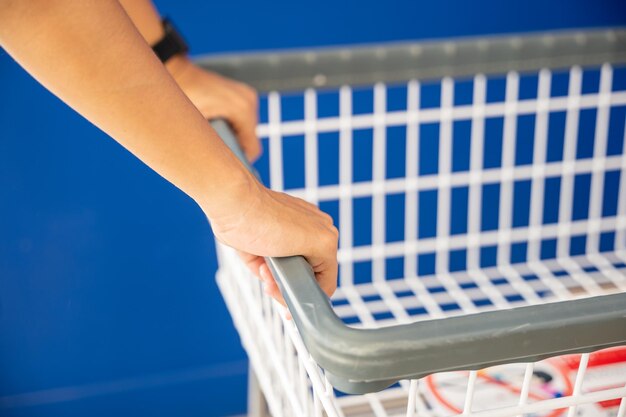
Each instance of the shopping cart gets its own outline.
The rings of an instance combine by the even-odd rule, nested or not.
[[[626,87],[626,29],[583,31],[215,57],[199,60],[204,66],[249,83],[263,92],[259,136],[264,139],[269,161],[258,166],[260,174],[273,188],[307,199],[332,215],[340,231],[339,288],[330,303],[315,282],[311,269],[301,257],[268,259],[294,320],[284,320],[282,308],[270,300],[231,249],[218,244],[220,266],[217,279],[251,362],[251,414],[264,414],[263,398],[273,416],[551,416],[626,416],[626,215],[625,147]],[[236,141],[224,122],[214,122],[215,129],[236,153]]]

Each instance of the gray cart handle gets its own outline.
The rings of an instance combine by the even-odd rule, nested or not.
[[[626,293],[617,294],[488,312],[375,329],[358,329],[345,325],[335,314],[327,297],[317,284],[313,271],[302,256],[265,258],[271,268],[305,345],[316,362],[325,369],[326,375],[335,388],[347,393],[360,394],[381,390],[402,379],[420,378],[436,372],[459,370],[475,370],[509,362],[533,362],[557,355],[589,352],[608,347],[626,344]],[[228,124],[222,120],[215,120],[210,123],[224,141],[247,168],[253,172]]]

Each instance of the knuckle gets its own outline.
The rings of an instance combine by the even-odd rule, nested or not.
[[[234,101],[233,106],[235,111],[237,112],[239,116],[244,117],[246,116],[242,116],[249,112],[250,110],[249,104],[241,97],[239,97],[235,100]]]
[[[338,242],[339,237],[339,233],[336,227],[332,226],[326,231],[328,232],[325,234],[324,245],[324,246],[330,250],[336,250]]]
[[[243,86],[243,90],[245,93],[247,99],[251,102],[255,104],[258,100],[258,94],[257,90],[252,87],[248,85],[244,84]]]
[[[247,100],[246,102],[245,100],[245,107],[244,105],[245,110],[256,117],[257,109],[256,101],[251,101]]]

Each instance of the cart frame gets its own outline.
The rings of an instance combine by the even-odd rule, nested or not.
[[[337,316],[327,298],[318,286],[311,268],[302,257],[267,258],[308,352],[324,370],[329,381],[340,391],[361,394],[380,390],[402,379],[416,379],[438,372],[457,370],[474,370],[510,362],[534,362],[549,357],[571,353],[585,353],[608,347],[626,344],[626,293],[522,307],[437,320],[430,320],[376,329],[357,329],[344,324]],[[325,48],[317,50],[218,56],[199,59],[202,66],[248,83],[262,91],[339,87],[345,84],[360,85],[383,81],[389,82],[498,73],[532,71],[580,66],[626,63],[626,29],[566,31],[547,34],[522,35],[366,46],[355,48]],[[229,146],[251,170],[226,122],[216,121],[213,126]]]

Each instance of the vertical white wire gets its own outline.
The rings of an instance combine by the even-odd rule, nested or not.
[[[513,183],[513,170],[515,163],[515,144],[517,125],[517,109],[519,85],[519,77],[518,73],[512,71],[507,74],[506,85],[505,110],[502,152],[502,179],[500,185],[498,238],[497,251],[497,265],[505,265],[510,263],[510,248],[511,250],[510,238],[512,223]]]
[[[317,193],[318,187],[318,164],[317,121],[317,97],[315,89],[307,89],[304,94],[305,122],[305,158],[304,162],[305,168],[305,181],[306,199],[310,202],[317,205],[318,201]]]
[[[411,380],[410,382],[406,417],[415,417],[416,405],[416,401],[418,394],[418,380]]]
[[[612,67],[608,64],[603,64],[601,71],[598,108],[596,118],[596,127],[594,141],[593,158],[593,167],[591,179],[588,225],[586,247],[586,254],[599,253],[600,221],[602,217],[602,210],[604,190],[604,177],[605,171],[604,166],[607,148],[609,116],[610,110],[610,98],[612,83]]]
[[[281,323],[281,319],[278,305],[276,301],[272,300],[272,321],[273,329],[274,345],[281,361],[283,364],[284,357],[284,353],[282,341]]]
[[[314,389],[313,393],[314,403],[314,416],[317,417],[322,417],[322,406],[321,402],[319,398],[319,394]]]
[[[413,80],[408,83],[407,100],[408,117],[407,124],[406,186],[405,209],[405,238],[404,247],[405,255],[404,274],[407,285],[414,291],[430,317],[439,318],[444,316],[443,312],[438,304],[428,295],[428,291],[423,284],[417,277],[417,270],[418,266],[417,259],[419,218],[418,214],[419,202],[419,192],[410,184],[416,184],[419,180],[419,144],[421,139],[419,134],[420,124],[420,112],[419,108],[420,98],[420,85],[418,81]]]
[[[385,115],[386,109],[386,86],[381,83],[374,86],[374,118],[372,174],[372,191],[373,195],[372,220],[372,267],[373,281],[380,284],[385,289],[385,260],[384,255],[385,233],[385,195],[384,191],[385,177],[386,149],[385,139],[386,135]],[[344,293],[360,319],[363,323],[372,327],[377,327],[376,322],[358,293],[351,288],[345,288]],[[387,296],[383,298],[391,307],[396,315],[404,316],[404,309],[398,308],[399,303],[393,301],[393,293],[389,291],[384,291]]]
[[[375,119],[374,144],[374,170],[373,181],[376,187],[377,179],[385,186],[385,148],[386,126],[384,116],[386,112],[386,88],[384,84],[376,84],[375,89],[375,102],[374,115]],[[417,166],[415,159],[417,143],[417,126],[412,118],[416,114],[417,98],[417,93],[414,82],[409,82],[407,94],[407,109],[406,168],[406,174],[405,185],[412,179],[416,180],[417,174],[415,170]],[[407,323],[411,321],[409,316],[388,284],[385,278],[385,256],[373,258],[374,285],[391,312],[399,323]],[[414,252],[416,228],[414,228],[416,212],[415,199],[408,196],[408,191],[405,195],[405,231],[411,234],[404,236],[404,263],[405,276],[409,276],[406,272],[416,270],[411,268],[415,265],[414,261],[407,267],[407,259],[417,257],[409,255]],[[382,207],[372,213],[374,222],[380,222],[382,227],[375,234],[379,242],[372,241],[374,247],[385,245],[385,194],[381,192],[374,195],[375,203],[378,196],[382,200],[378,202]],[[410,187],[405,186],[405,191]],[[415,190],[411,193],[415,196]]]
[[[256,303],[254,290],[244,278],[249,277],[249,273],[245,271],[245,266],[238,260],[234,251],[230,251],[231,265],[237,265],[239,270],[233,272],[234,279],[228,281],[228,285],[236,288],[231,288],[233,293],[229,298],[237,306],[232,310],[234,320],[242,335],[242,341],[248,352],[259,377],[259,381],[265,392],[273,395],[280,391],[282,397],[297,414],[301,412],[296,394],[289,382],[283,368],[277,367],[268,367],[266,363],[280,364],[284,363],[284,357],[277,351],[275,330],[272,319],[274,318],[272,306],[268,304],[268,309],[263,317],[251,314],[252,309],[246,307]],[[253,327],[265,329],[266,331],[254,332]],[[277,404],[276,400],[270,400],[270,404]],[[281,415],[281,410],[276,410],[277,415]],[[250,348],[257,345],[258,349]],[[263,297],[264,301],[269,297]],[[257,336],[254,340],[250,338]]]
[[[468,379],[468,383],[465,398],[463,411],[463,415],[469,415],[471,412],[477,376],[477,371],[474,370],[469,372]]]
[[[599,101],[599,110],[597,116],[597,123],[596,136],[594,144],[594,151],[592,177],[592,189],[590,193],[589,224],[586,252],[587,258],[621,291],[626,291],[626,280],[621,270],[615,266],[607,257],[600,255],[598,233],[596,235],[595,242],[590,243],[592,238],[588,236],[595,232],[591,229],[602,221],[600,200],[603,200],[604,176],[606,172],[603,168],[606,160],[606,152],[608,137],[608,118],[610,117],[611,87],[609,80],[612,76],[607,76],[606,71],[613,72],[608,64],[603,67],[601,74]],[[614,252],[621,260],[626,260],[618,242],[624,242],[624,223],[626,211],[626,158],[622,157],[621,162],[617,209],[615,221],[615,245]],[[606,101],[602,102],[605,96]]]
[[[373,191],[372,214],[372,273],[374,282],[380,282],[385,280],[385,260],[384,256],[385,236],[385,192],[386,146],[385,140],[386,136],[385,114],[386,110],[386,86],[382,83],[377,83],[374,88],[374,116],[372,176]]]
[[[300,363],[305,367],[312,390],[308,391],[311,402],[309,408],[313,410],[305,415],[315,415],[316,402],[320,402],[316,407],[321,407],[325,410],[327,417],[344,417],[342,410],[334,400],[333,396],[326,395],[326,379],[320,367],[311,356],[304,344],[294,324],[286,327],[286,331],[291,339],[300,358]]]
[[[417,275],[417,210],[418,204],[417,200],[418,196],[417,189],[411,185],[418,181],[419,163],[419,95],[420,85],[416,80],[412,80],[408,83],[407,92],[407,108],[408,114],[406,144],[406,171],[405,194],[404,267],[404,276],[408,278],[413,277]]]
[[[436,230],[438,246],[436,253],[436,269],[437,273],[448,272],[449,248],[447,242],[449,238],[451,212],[450,201],[450,197],[451,191],[450,182],[452,151],[452,112],[454,88],[454,83],[451,78],[447,77],[442,80],[441,91],[441,113],[439,143],[438,183],[437,221]]]
[[[473,91],[470,157],[467,226],[468,241],[467,260],[467,268],[476,283],[495,305],[502,308],[508,306],[508,302],[480,267],[481,231],[481,204],[483,180],[483,165],[485,120],[486,78],[483,74],[478,74],[474,79]]]
[[[471,136],[469,181],[467,227],[468,239],[467,264],[467,270],[481,290],[495,306],[503,308],[508,306],[508,302],[480,267],[481,231],[481,204],[483,180],[483,166],[485,119],[486,79],[484,75],[478,74],[474,79]]]
[[[527,302],[533,304],[540,302],[539,298],[532,289],[519,275],[518,271],[511,267],[511,242],[513,211],[513,183],[515,179],[515,157],[519,91],[519,76],[517,72],[512,71],[507,74],[504,108],[504,123],[502,141],[502,160],[500,190],[500,202],[498,210],[498,238],[496,263],[504,276],[509,279],[510,283]],[[518,141],[524,138],[517,138]]]
[[[284,189],[283,174],[282,145],[281,136],[281,117],[280,96],[278,92],[270,92],[268,95],[268,104],[269,150],[270,183],[273,190],[281,191]]]
[[[568,97],[568,109],[566,115],[566,121],[561,182],[558,222],[557,257],[560,258],[568,256],[570,251],[570,240],[571,234],[570,227],[572,216],[573,191],[577,146],[577,139],[579,119],[582,79],[582,71],[580,67],[576,66],[571,69],[570,74]]]
[[[528,363],[526,365],[524,377],[520,394],[520,397],[518,405],[522,408],[527,402],[528,396],[530,388],[530,385],[534,371],[534,363]],[[521,413],[518,417],[524,417]]]
[[[503,179],[500,197],[500,214],[499,236],[505,236],[507,244],[498,246],[498,264],[502,272],[510,281],[512,286],[525,300],[529,304],[536,304],[541,303],[541,299],[527,282],[520,277],[519,272],[510,266],[511,247],[508,238],[512,230],[513,205],[513,188],[515,156],[515,146],[513,142],[516,132],[517,108],[508,106],[511,101],[517,101],[517,96],[519,92],[519,78],[516,74],[513,87],[515,91],[509,90],[507,77],[507,96],[504,133],[502,172],[511,172],[510,178]],[[548,116],[551,76],[550,71],[544,69],[539,72],[539,81],[537,95],[537,115],[535,121],[535,134],[533,140],[533,162],[531,170],[531,189],[528,242],[528,250],[529,258],[539,258],[539,253],[541,233],[541,214],[543,210],[543,198],[545,174],[545,168],[548,140]],[[525,140],[521,136],[516,140]]]
[[[562,226],[571,224],[574,201],[574,180],[578,161],[576,157],[578,137],[577,139],[579,109],[576,109],[576,126],[572,126],[568,117],[566,128],[564,151],[564,167],[562,180],[561,197],[559,203],[559,234],[557,238],[557,258],[565,270],[591,295],[604,292],[595,281],[575,262],[570,259],[570,250],[572,233],[568,230],[564,230]],[[600,119],[602,107],[599,102],[598,119],[594,149],[594,153],[599,160],[594,160],[594,169],[602,170],[604,158],[606,154],[606,127],[608,123],[608,109],[604,123]],[[596,189],[590,191],[600,195],[591,195],[589,218],[587,222],[589,232],[599,238],[599,230],[594,226],[591,211],[594,197],[601,200],[603,182],[604,178],[601,172],[594,172],[595,181],[592,185]],[[574,67],[570,76],[570,94],[574,91],[574,96],[580,96],[582,85],[582,71]],[[608,88],[610,91],[610,74],[603,68],[601,80],[601,89],[606,90],[608,81]],[[588,235],[587,248],[597,246],[598,240],[590,240]],[[599,218],[602,201],[599,201],[599,205],[593,208]],[[602,94],[598,99],[602,102]]]
[[[452,78],[447,77],[442,80],[441,87],[441,101],[438,172],[438,184],[436,234],[436,249],[435,272],[439,281],[445,288],[447,293],[452,296],[462,310],[467,313],[476,311],[476,307],[454,279],[449,274],[449,250],[451,207],[451,184],[452,162],[452,113],[454,97],[454,82]]]
[[[626,417],[626,397],[623,397],[621,400],[620,404],[616,417]]]
[[[300,398],[302,403],[302,407],[308,416],[311,412],[311,408],[310,407],[312,399],[310,398],[310,394],[308,381],[306,371],[303,363],[305,359],[298,354],[298,374],[299,378],[298,382],[299,386]]]
[[[327,375],[324,375],[325,389],[325,395],[330,398],[334,398],[334,392],[332,384],[331,384],[326,376]]]
[[[589,359],[589,354],[587,353],[581,355],[579,366],[572,395],[573,398],[580,396]],[[577,409],[577,405],[569,406],[567,417],[574,417]]]
[[[289,380],[294,384],[294,395],[298,396],[296,385],[298,369],[298,358],[296,354],[294,346],[291,340],[286,333],[283,333],[283,338],[285,346],[285,355],[286,357],[285,366],[288,367]],[[304,412],[306,408],[306,402],[302,401],[299,404],[302,410]],[[286,325],[291,325],[291,323],[287,323]]]
[[[547,156],[547,150],[548,142],[547,138],[548,120],[548,112],[550,99],[551,79],[551,72],[547,69],[542,69],[539,74],[538,91],[537,112],[535,130],[535,140],[533,152],[533,157],[531,187],[529,222],[529,231],[527,251],[527,256],[529,260],[540,260],[540,255],[542,218],[544,202],[545,179],[545,167]]]
[[[353,231],[352,224],[353,220],[352,209],[352,100],[352,92],[349,86],[343,86],[340,90],[340,141],[339,182],[341,191],[340,196],[339,228],[340,232],[340,249],[344,252],[348,252],[352,249],[353,235]],[[344,287],[353,284],[353,265],[350,255],[341,265],[341,286]]]
[[[482,184],[485,120],[484,116],[486,93],[486,79],[484,75],[478,74],[474,79],[471,134],[470,157],[470,170],[469,174],[470,178],[468,201],[468,219],[467,223],[469,240],[468,245],[468,255],[467,264],[468,270],[480,270],[480,246],[481,212]]]
[[[554,285],[550,271],[544,265],[539,262],[542,235],[541,231],[543,226],[542,218],[544,202],[545,184],[545,170],[547,161],[548,131],[548,121],[550,101],[551,73],[548,69],[542,69],[539,74],[537,98],[537,112],[535,124],[535,131],[531,177],[531,189],[527,254],[527,260],[536,274],[542,278],[542,282],[554,292],[563,293],[563,287]],[[524,291],[523,293],[527,302],[531,304],[541,303],[541,299],[530,287],[529,291]],[[516,277],[518,283],[526,282]]]
[[[557,225],[557,258],[563,259],[560,254],[569,254],[571,215],[571,206],[573,194],[573,180],[575,165],[581,93],[582,75],[580,67],[575,66],[570,69],[567,103],[565,130],[564,134],[563,157],[561,176],[561,187],[559,201],[559,211]],[[552,273],[541,261],[540,257],[541,237],[540,229],[536,228],[539,232],[539,237],[532,247],[529,246],[528,257],[529,267],[540,277],[542,282],[550,288],[554,295],[561,299],[568,299],[569,291]],[[537,212],[531,212],[532,225],[539,227],[543,220],[537,208]],[[541,211],[543,211],[543,201],[541,201]]]
[[[618,206],[616,226],[615,249],[618,254],[623,254],[626,249],[626,120],[624,126],[624,136],[623,138],[620,175],[619,189]]]

